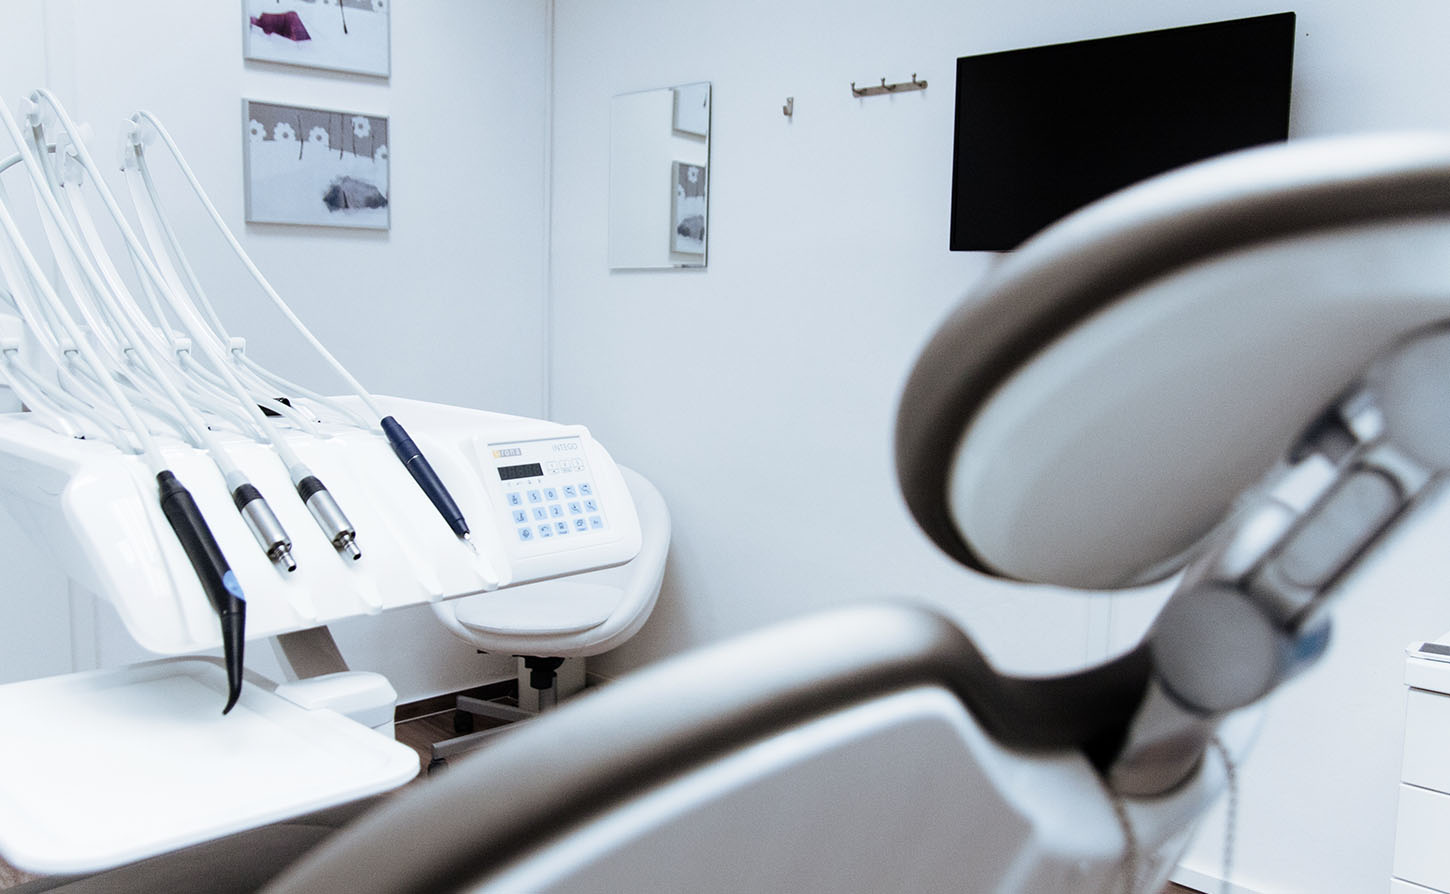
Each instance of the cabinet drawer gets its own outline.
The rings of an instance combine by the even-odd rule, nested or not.
[[[1404,749],[1401,780],[1408,783],[1442,792],[1450,792],[1450,696],[1413,688],[1408,691],[1405,728]]]
[[[1393,874],[1396,878],[1443,891],[1450,891],[1450,847],[1445,846],[1450,837],[1450,796],[1403,784],[1400,786]]]

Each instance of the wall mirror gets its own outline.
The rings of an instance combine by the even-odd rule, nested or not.
[[[697,268],[706,266],[708,233],[708,180],[711,86],[708,81],[614,96],[611,110],[609,261],[610,269]]]

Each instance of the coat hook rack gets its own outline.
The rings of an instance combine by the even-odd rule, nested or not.
[[[918,90],[925,90],[929,83],[925,80],[918,80],[914,72],[911,81],[892,84],[887,84],[885,78],[881,78],[881,84],[857,89],[855,82],[850,83],[853,96],[860,97]]]

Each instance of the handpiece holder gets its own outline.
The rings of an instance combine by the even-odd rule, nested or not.
[[[240,696],[243,679],[246,604],[239,584],[192,496],[171,471],[165,470],[157,475],[161,508],[182,546],[200,582],[220,621],[223,651],[228,680],[228,695],[223,714],[230,712]]]
[[[246,597],[246,635],[254,640],[395,610],[625,563],[640,551],[639,519],[622,475],[610,455],[582,426],[380,396],[386,415],[405,415],[432,463],[473,525],[473,550],[437,522],[439,514],[376,431],[330,422],[322,439],[295,432],[286,433],[303,464],[328,483],[366,546],[360,561],[340,552],[310,515],[314,506],[287,496],[292,487],[288,469],[270,447],[225,432],[229,448],[243,474],[263,493],[276,495],[271,507],[292,537],[296,571],[288,573],[259,550],[226,482],[205,453],[177,440],[160,444],[164,464],[189,490]],[[70,438],[43,427],[31,413],[0,413],[0,499],[76,585],[111,606],[136,644],[157,655],[186,655],[221,648],[214,606],[158,505],[155,474],[141,458],[94,439]],[[498,468],[518,464],[514,450],[533,451],[545,465],[559,465],[560,506],[569,518],[561,488],[589,481],[598,513],[583,514],[587,528],[548,538],[522,536],[516,517],[520,495],[535,486],[501,478]],[[342,403],[362,413],[356,398],[343,398]],[[556,454],[555,443],[570,449]]]

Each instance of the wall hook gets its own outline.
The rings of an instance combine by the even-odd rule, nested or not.
[[[888,84],[883,76],[879,86],[873,86],[861,88],[857,88],[855,82],[851,81],[851,90],[854,97],[861,97],[875,95],[889,94],[901,91],[924,90],[928,87],[927,80],[918,80],[914,72],[911,81],[893,84]]]
[[[782,110],[785,117],[789,118],[793,117],[793,113],[794,97],[787,97],[785,103],[782,107]]]

